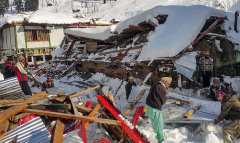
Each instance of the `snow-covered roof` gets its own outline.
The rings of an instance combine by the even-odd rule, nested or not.
[[[69,34],[96,39],[104,40],[111,36],[113,32],[121,33],[125,29],[129,27],[129,25],[136,25],[136,26],[140,23],[144,21],[152,20],[153,22],[157,20],[153,18],[160,14],[165,15],[169,15],[165,23],[157,26],[155,31],[149,33],[148,39],[148,43],[144,46],[140,55],[138,58],[138,61],[145,61],[159,58],[164,57],[172,57],[176,55],[189,45],[192,41],[193,42],[200,32],[206,22],[206,20],[212,16],[223,17],[227,16],[227,13],[223,11],[208,7],[198,5],[200,6],[158,6],[133,17],[129,19],[123,21],[116,25],[111,25],[113,26],[103,28],[81,29],[66,29],[65,33]]]
[[[15,14],[17,15],[7,15],[1,18],[0,21],[0,27],[1,27],[6,24],[14,22],[22,22],[25,20],[23,19],[27,17],[30,15],[19,14]]]
[[[37,11],[30,15],[29,19],[28,17],[28,22],[31,23],[38,23],[55,24],[68,24],[77,23],[81,20],[72,17],[65,14],[59,13],[53,13],[41,10],[40,10],[38,11]]]

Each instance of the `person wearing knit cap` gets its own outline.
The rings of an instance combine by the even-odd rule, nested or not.
[[[231,143],[232,141],[233,140],[238,139],[240,136],[240,103],[236,95],[225,94],[224,92],[220,91],[218,91],[215,96],[221,103],[221,112],[220,114],[214,122],[214,125],[218,125],[217,124],[225,119],[225,120],[229,120],[232,121],[228,123],[223,126],[222,130],[224,143]]]
[[[25,66],[25,57],[22,56],[22,55],[18,57],[19,61],[15,66],[15,76],[17,76],[19,82],[23,92],[26,95],[32,95],[31,89],[30,88],[27,82],[27,77],[26,75],[31,73],[27,72],[27,70]]]
[[[128,78],[128,82],[125,86],[126,94],[126,99],[128,100],[130,94],[132,90],[132,86],[136,86],[136,83],[132,80],[135,78],[131,76],[129,77]]]
[[[163,118],[161,110],[163,105],[165,104],[167,99],[166,94],[167,94],[167,90],[171,84],[172,80],[172,78],[170,77],[163,77],[160,81],[152,85],[152,86],[150,89],[150,91],[146,100],[147,108],[146,114],[145,115],[149,117],[153,128],[155,133],[157,134],[157,137],[158,143],[160,143],[164,140],[163,135]]]
[[[215,79],[214,78],[213,83],[210,87],[210,93],[209,97],[214,101],[218,101],[215,95],[218,91],[222,91],[222,92],[226,93],[226,88],[222,83],[221,85],[221,81],[219,79]]]

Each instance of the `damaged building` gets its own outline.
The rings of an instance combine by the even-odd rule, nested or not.
[[[69,46],[63,54],[55,57],[55,61],[62,62],[69,62],[69,64],[76,61],[80,58],[77,68],[80,71],[100,72],[115,78],[125,78],[128,71],[134,76],[143,80],[151,72],[153,80],[156,83],[162,76],[171,76],[173,79],[172,87],[188,88],[195,87],[207,87],[212,77],[219,77],[220,75],[235,76],[239,76],[239,50],[238,52],[239,44],[237,38],[228,34],[231,33],[237,33],[233,23],[238,23],[237,17],[231,21],[226,12],[204,7],[207,11],[201,15],[188,14],[179,10],[171,11],[172,7],[163,7],[159,6],[111,27],[99,27],[92,29],[77,29],[69,28],[65,31],[67,35],[72,41]],[[187,7],[190,11],[199,12],[199,10],[192,7]],[[178,20],[181,14],[183,20]],[[183,26],[178,26],[183,22]],[[169,9],[169,13],[165,12]]]

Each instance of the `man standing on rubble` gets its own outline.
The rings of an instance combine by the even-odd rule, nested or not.
[[[10,55],[6,61],[5,60],[6,66],[4,69],[4,74],[3,72],[4,79],[11,78],[9,77],[14,77],[15,75],[13,64],[13,59]]]
[[[126,94],[127,101],[128,99],[130,94],[132,90],[132,86],[136,86],[136,83],[132,80],[135,78],[131,76],[128,78],[128,82],[125,86]]]
[[[32,95],[31,90],[27,82],[27,76],[25,75],[29,74],[30,74],[30,73],[26,71],[25,62],[25,58],[22,56],[20,56],[18,57],[19,61],[15,66],[15,74],[17,77],[23,92],[24,92],[25,95]]]
[[[157,137],[158,143],[160,143],[164,140],[163,135],[163,118],[161,110],[163,105],[166,103],[167,97],[166,98],[167,90],[172,82],[172,78],[170,77],[164,77],[157,83],[153,84],[153,85],[150,89],[150,91],[146,100],[147,107],[146,116],[148,116],[149,117],[153,128],[155,133],[157,134]]]
[[[229,94],[227,96],[224,92],[220,91],[216,93],[216,97],[221,103],[221,112],[220,114],[214,122],[214,125],[216,125],[221,121],[225,119],[226,120],[230,120],[232,121],[228,123],[223,126],[222,130],[224,143],[230,143],[234,140],[239,138],[240,136],[240,103],[237,98],[236,95],[233,95],[233,96]]]
[[[219,79],[215,79],[214,78],[213,83],[210,87],[210,96],[209,94],[210,98],[212,98],[213,101],[218,101],[218,100],[215,96],[215,95],[218,91],[222,91],[222,92],[226,93],[226,87],[222,84],[221,83]]]

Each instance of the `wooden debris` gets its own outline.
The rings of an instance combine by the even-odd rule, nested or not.
[[[181,101],[178,101],[174,102],[167,102],[164,104],[172,104],[181,105]]]
[[[60,121],[59,120],[57,121],[52,134],[50,143],[62,143],[63,141],[63,136],[64,128],[64,124]]]
[[[108,96],[109,96],[110,100],[112,100],[114,106],[116,107],[115,101],[113,95],[111,91]]]
[[[77,105],[79,104],[74,103],[75,108],[76,107],[78,111],[84,114],[89,114],[91,111],[92,110],[82,105]]]
[[[137,103],[138,101],[143,95],[146,91],[146,89],[145,89],[143,90],[142,90],[132,103],[130,105],[126,111],[125,110],[125,114],[130,114],[130,113],[132,109]]]
[[[0,113],[0,124],[4,123],[6,121],[12,117],[16,114],[20,112],[27,107],[28,107],[28,104],[21,104],[23,105],[13,106],[7,109]]]
[[[114,120],[103,119],[91,117],[81,116],[77,116],[68,114],[53,112],[44,111],[31,109],[25,109],[21,111],[25,113],[30,113],[40,115],[54,117],[69,119],[76,120],[81,120],[91,122],[105,123],[108,124],[118,125],[122,124],[118,121]]]
[[[107,52],[100,52],[97,54],[101,55],[105,55],[113,53],[122,52],[136,49],[140,49],[144,46],[143,45],[139,45],[141,46],[138,46],[127,49],[116,50]]]
[[[183,118],[188,118],[195,112],[199,109],[200,109],[201,106],[200,105],[195,107],[187,113],[185,114]]]
[[[71,44],[68,49],[66,55],[67,58],[74,45],[76,41],[77,40],[73,40],[71,43]]]
[[[147,30],[144,28],[139,26],[129,25],[130,30],[131,29],[134,29],[145,32]]]
[[[191,104],[191,102],[186,100],[178,99],[180,98],[170,97],[170,96],[166,98],[175,100],[189,104]]]
[[[64,76],[72,71],[76,66],[80,61],[81,63],[82,57],[82,55],[80,58],[71,65],[70,66],[70,67],[63,72],[63,73],[58,76],[58,79]]]
[[[154,27],[158,26],[150,20],[147,22],[152,25]]]
[[[100,109],[101,105],[102,104],[98,103],[88,116],[89,117],[94,117],[98,110]],[[89,121],[84,121],[84,123],[83,123],[86,129],[88,127],[89,123]]]
[[[92,88],[88,89],[84,91],[82,91],[78,93],[71,95],[70,94],[70,98],[72,98],[76,96],[80,96],[79,95],[87,92],[95,89],[101,87],[99,86],[99,85]]]
[[[71,109],[71,105],[69,104],[40,104],[38,105],[32,105],[27,108],[31,109],[46,110],[70,110]]]

